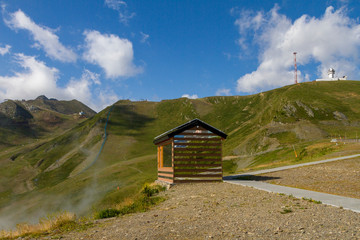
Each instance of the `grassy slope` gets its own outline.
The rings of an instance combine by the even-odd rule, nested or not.
[[[356,132],[359,128],[359,100],[360,86],[358,82],[350,81],[345,83],[341,82],[306,83],[299,85],[293,85],[251,96],[244,97],[217,97],[211,100],[216,103],[219,110],[212,113],[212,119],[219,118],[214,123],[230,135],[224,145],[224,155],[236,155],[240,157],[236,160],[243,160],[242,155],[246,158],[253,158],[253,167],[267,162],[272,163],[277,160],[280,162],[289,159],[293,159],[294,154],[292,149],[292,145],[306,156],[306,147],[323,140],[335,135],[347,136],[349,138],[355,138]],[[336,111],[343,113],[348,120],[338,120],[333,116]],[[284,109],[285,105],[292,105],[296,110],[288,116]],[[338,147],[318,144],[320,151],[324,151],[328,148],[334,148]],[[309,115],[304,108],[303,104],[312,111],[314,116]],[[211,119],[204,115],[204,120],[212,123]],[[307,154],[308,158],[312,154]],[[259,153],[265,154],[255,155]]]
[[[108,139],[98,160],[91,165],[101,145],[104,125],[109,108],[54,139],[34,142],[24,147],[14,146],[0,153],[0,163],[3,167],[0,171],[0,215],[12,217],[11,213],[22,216],[14,208],[33,217],[37,217],[39,206],[46,211],[67,210],[83,213],[89,212],[90,206],[98,208],[108,207],[138,192],[143,183],[156,179],[156,149],[152,142],[154,137],[193,118],[199,118],[229,134],[228,138],[224,143],[223,154],[231,159],[224,163],[225,171],[230,172],[242,171],[242,167],[252,168],[312,160],[330,152],[339,150],[339,146],[329,143],[329,136],[336,135],[355,137],[359,128],[360,110],[360,83],[353,81],[335,82],[308,83],[288,86],[263,93],[249,96],[214,97],[192,100],[183,98],[158,102],[143,102],[120,101],[116,103],[110,115],[108,126]],[[337,120],[333,114],[337,111],[345,115],[346,119]],[[300,157],[294,158],[293,145]],[[14,161],[9,160],[12,156],[16,157]],[[20,205],[27,206],[23,210]]]

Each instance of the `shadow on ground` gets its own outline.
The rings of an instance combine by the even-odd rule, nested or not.
[[[280,179],[280,177],[261,176],[252,175],[242,175],[238,176],[227,176],[223,177],[223,180],[245,180],[250,181],[248,180],[255,181],[265,181],[269,180]]]

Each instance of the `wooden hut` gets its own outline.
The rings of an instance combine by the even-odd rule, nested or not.
[[[195,119],[186,123],[164,133],[158,136],[154,139],[154,143],[158,148],[158,180],[164,181],[168,183],[202,182],[213,181],[222,181],[223,172],[222,169],[222,140],[226,139],[227,135],[223,132],[198,119]]]

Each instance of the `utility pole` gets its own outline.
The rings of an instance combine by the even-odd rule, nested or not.
[[[297,79],[297,69],[296,56],[297,52],[292,53],[294,54],[294,69],[295,77],[294,75],[295,79],[295,84],[299,83],[298,82]]]

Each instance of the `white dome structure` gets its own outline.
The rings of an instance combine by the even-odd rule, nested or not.
[[[334,81],[343,80],[347,80],[347,76],[345,76],[341,77],[343,78],[335,77],[335,69],[333,68],[329,68],[328,73],[327,71],[328,77],[329,78],[323,79],[316,79],[316,81]]]
[[[331,68],[329,68],[328,73],[329,78],[331,79],[335,77],[335,69]]]

